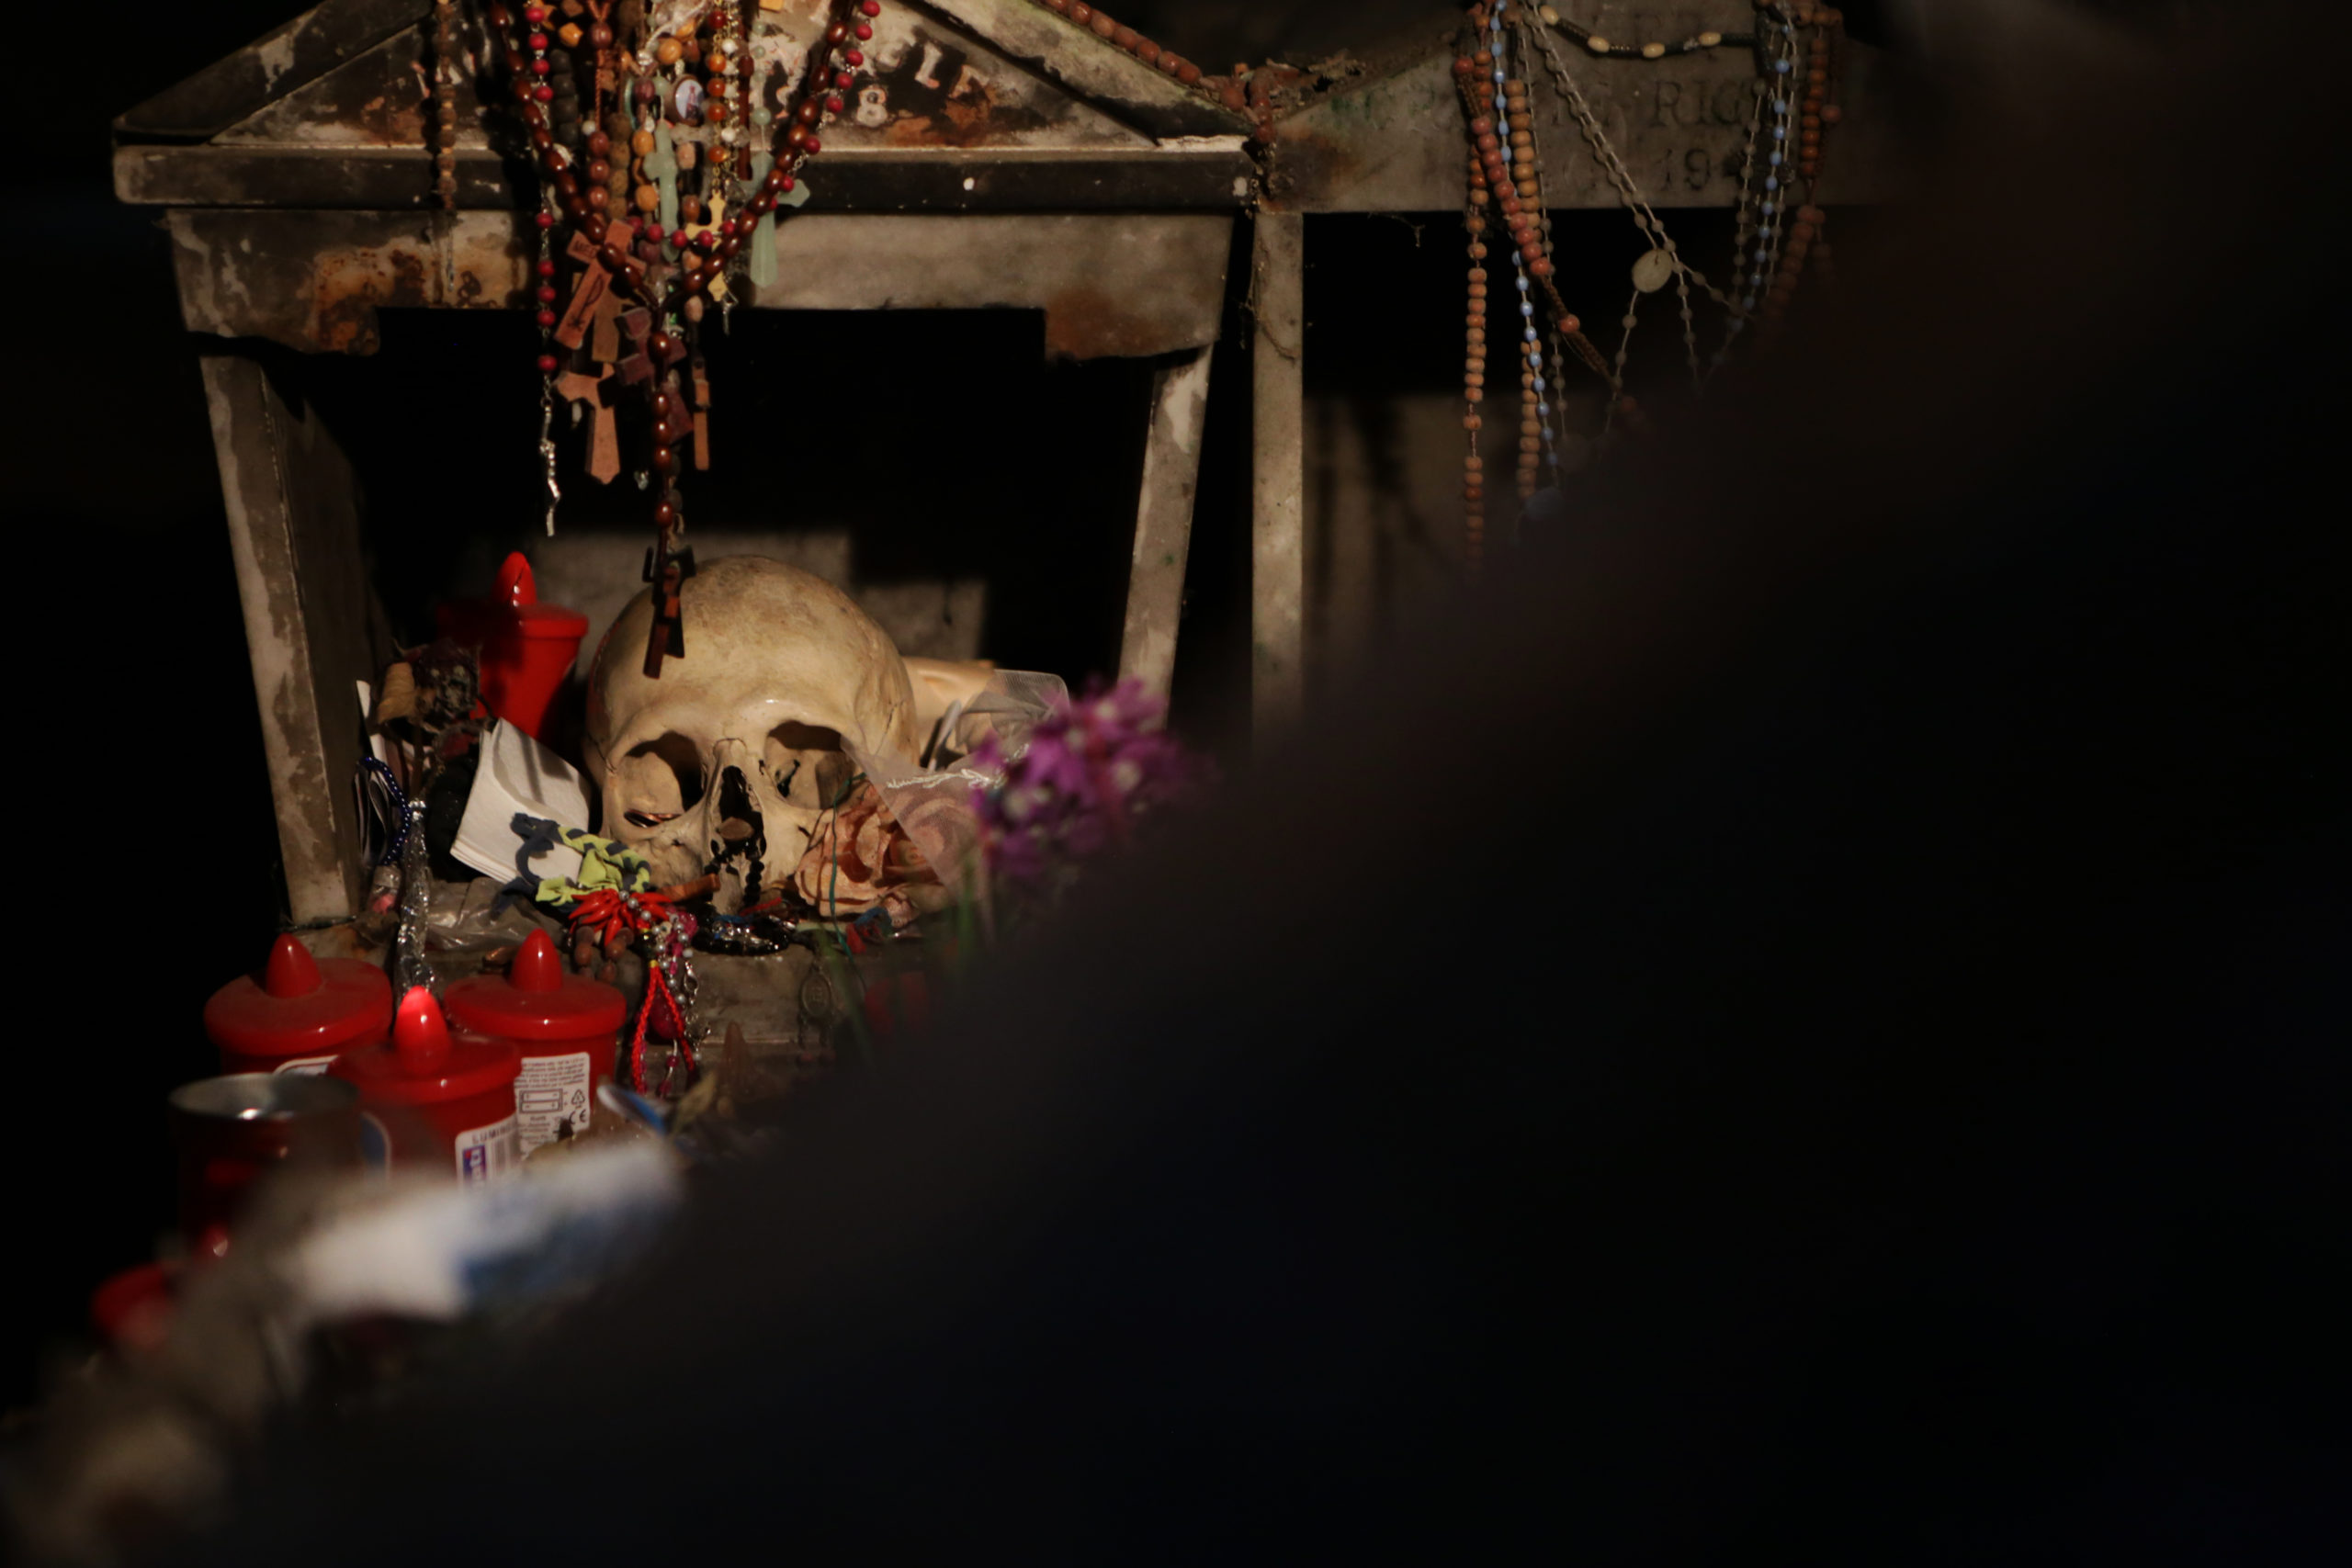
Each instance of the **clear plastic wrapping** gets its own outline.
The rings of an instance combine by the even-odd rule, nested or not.
[[[400,860],[399,922],[395,941],[392,972],[395,997],[405,996],[413,987],[422,986],[437,989],[437,977],[427,954],[433,882],[421,800],[412,797]]]
[[[1068,697],[1066,683],[1057,676],[1036,671],[996,671],[980,692],[950,708],[927,741],[929,765],[899,763],[849,748],[853,759],[876,788],[887,809],[949,892],[960,896],[968,884],[979,846],[979,823],[972,804],[974,792],[1001,783],[1001,763],[1021,754],[1035,726]],[[993,739],[996,766],[975,763],[973,755]]]

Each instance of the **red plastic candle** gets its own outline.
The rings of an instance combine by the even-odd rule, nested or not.
[[[556,945],[544,930],[534,931],[518,951],[506,976],[486,975],[447,986],[444,998],[449,1019],[469,1031],[513,1043],[522,1057],[516,1089],[520,1150],[526,1155],[544,1144],[587,1130],[598,1083],[614,1075],[618,1033],[628,1009],[620,990],[587,976],[567,973]]]
[[[440,1005],[427,988],[412,987],[400,1003],[390,1043],[350,1052],[337,1058],[330,1072],[358,1086],[363,1115],[383,1143],[390,1169],[449,1173],[468,1183],[506,1175],[518,1161],[514,1087],[520,1069],[519,1054],[511,1043],[450,1030]]]
[[[440,636],[479,649],[483,705],[491,714],[541,739],[554,698],[572,667],[588,626],[586,615],[563,606],[538,603],[533,572],[526,557],[517,551],[509,555],[500,572],[497,586],[490,597],[444,604],[436,611]]]
[[[292,932],[278,937],[261,973],[234,978],[210,997],[202,1013],[206,1032],[220,1051],[223,1074],[285,1072],[320,1073],[344,1050],[378,1043],[388,1038],[392,1014],[391,987],[386,974],[379,967],[355,959],[316,959]]]

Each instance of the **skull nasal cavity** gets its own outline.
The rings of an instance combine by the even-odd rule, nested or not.
[[[760,835],[760,811],[741,769],[729,766],[722,770],[719,777],[718,795],[718,834],[723,840],[738,841]]]

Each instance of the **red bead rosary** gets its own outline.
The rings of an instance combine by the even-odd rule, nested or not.
[[[618,465],[605,448],[612,428],[596,377],[563,376],[565,350],[577,350],[592,330],[616,348],[618,381],[645,398],[653,438],[650,457],[657,536],[644,573],[658,597],[644,672],[658,679],[663,660],[685,652],[679,594],[693,568],[691,550],[682,547],[683,511],[675,482],[678,443],[695,436],[697,466],[707,466],[705,378],[697,358],[691,367],[691,391],[677,371],[689,351],[678,335],[699,318],[706,299],[822,143],[819,132],[842,110],[881,8],[879,0],[834,0],[788,111],[779,118],[767,173],[752,183],[749,145],[712,157],[713,192],[721,168],[752,186],[734,211],[703,225],[699,199],[689,196],[674,233],[664,233],[647,160],[663,152],[642,128],[633,137],[636,218],[616,214],[613,138],[605,128],[605,98],[631,70],[608,25],[609,5],[587,0],[592,27],[563,26],[564,43],[586,42],[596,50],[595,120],[584,141],[584,164],[560,140],[548,113],[559,96],[549,56],[551,8],[537,2],[522,6],[520,48],[513,41],[514,15],[503,3],[486,7],[505,49],[511,85],[545,182],[533,294],[542,339],[538,359],[545,410],[559,392],[597,404],[600,447],[590,471],[609,479]],[[748,130],[751,121],[750,0],[738,0],[734,28],[718,27],[710,44],[713,93],[688,80],[673,87],[681,112],[713,125]],[[561,253],[577,265],[569,307],[559,310],[555,231],[560,221],[571,227]],[[665,67],[704,48],[689,39],[662,38],[652,54]],[[651,112],[663,95],[652,75],[638,74],[629,90],[642,111]],[[726,61],[719,40],[732,30],[738,93],[731,107],[725,95]],[[553,446],[544,412],[541,443],[551,499],[555,492]],[[619,355],[621,333],[634,352]]]

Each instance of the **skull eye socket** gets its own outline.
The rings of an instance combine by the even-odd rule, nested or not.
[[[795,807],[813,811],[838,803],[856,768],[842,748],[839,731],[789,720],[775,728],[765,740],[765,758],[775,792]]]
[[[626,753],[616,769],[619,797],[625,802],[623,815],[628,822],[641,829],[655,827],[675,818],[699,803],[706,793],[701,750],[689,739],[673,731],[639,744]]]

